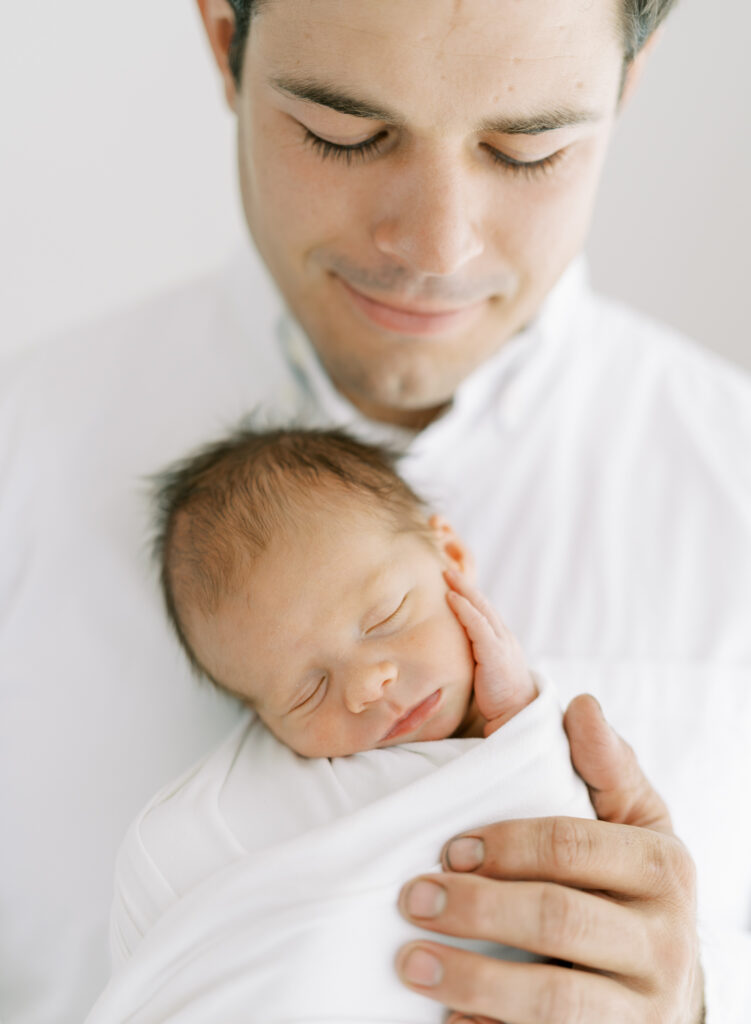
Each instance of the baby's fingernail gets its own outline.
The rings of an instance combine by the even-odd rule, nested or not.
[[[433,987],[441,982],[443,975],[443,968],[441,962],[432,954],[421,948],[417,948],[410,951],[402,966],[402,976],[408,982],[425,987]]]
[[[446,892],[443,887],[431,881],[419,880],[410,885],[406,893],[405,902],[406,909],[411,916],[419,918],[431,918],[436,916],[444,910],[446,905]]]
[[[484,844],[481,839],[473,837],[462,837],[451,841],[448,845],[446,851],[446,860],[450,869],[457,871],[472,871],[481,865],[484,859]]]

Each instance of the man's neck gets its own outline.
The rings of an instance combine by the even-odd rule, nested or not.
[[[366,417],[371,420],[396,426],[405,429],[417,431],[423,430],[443,414],[451,405],[450,400],[435,407],[420,409],[406,409],[384,406],[361,397],[350,394],[339,388],[340,392]]]

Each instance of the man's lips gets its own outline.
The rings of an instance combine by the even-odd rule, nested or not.
[[[430,715],[442,697],[440,688],[417,705],[396,721],[380,742],[386,741],[413,731],[423,724]]]
[[[480,315],[487,301],[483,300],[452,308],[432,308],[427,305],[402,305],[386,303],[372,298],[354,288],[336,274],[335,279],[340,283],[345,293],[357,310],[378,327],[404,335],[419,336],[438,335],[453,332],[465,328]]]

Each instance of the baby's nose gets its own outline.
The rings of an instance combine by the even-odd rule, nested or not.
[[[380,662],[373,664],[360,666],[352,672],[345,686],[344,693],[345,704],[348,710],[354,713],[359,713],[372,704],[383,698],[385,689],[397,679],[397,667],[392,662]]]

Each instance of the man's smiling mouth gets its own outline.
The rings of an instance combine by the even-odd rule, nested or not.
[[[401,305],[397,303],[386,303],[373,298],[355,288],[337,275],[333,276],[358,314],[363,316],[373,325],[398,334],[416,336],[436,336],[455,332],[461,329],[465,329],[480,316],[488,300],[475,301],[458,307],[432,307],[428,304]]]

